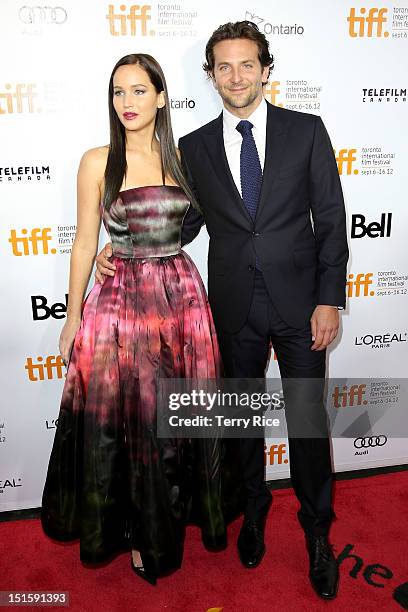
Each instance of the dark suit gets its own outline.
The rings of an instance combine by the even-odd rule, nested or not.
[[[180,139],[179,145],[185,170],[202,210],[202,215],[190,207],[184,221],[181,244],[190,243],[205,222],[210,239],[208,259],[208,291],[227,377],[258,377],[264,375],[271,340],[276,352],[282,378],[325,378],[325,352],[310,351],[310,317],[317,304],[345,306],[346,267],[348,256],[344,202],[336,163],[329,138],[320,117],[287,110],[267,104],[266,146],[261,195],[254,222],[246,209],[232,177],[224,148],[222,116]],[[306,531],[327,532],[331,516],[331,466],[328,440],[289,439],[292,482],[302,506],[299,517]],[[259,499],[246,511],[256,513],[266,504],[267,496],[263,483],[263,441],[245,440],[240,447],[249,498]],[[255,271],[255,258],[262,272]]]

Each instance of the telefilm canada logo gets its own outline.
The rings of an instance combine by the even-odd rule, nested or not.
[[[407,103],[407,88],[395,87],[367,87],[362,89],[362,103],[382,103],[384,104],[389,103]]]
[[[0,167],[0,183],[16,183],[51,182],[51,176],[50,165],[40,164],[41,163],[36,164],[30,163],[31,164],[9,166],[5,167]]]
[[[245,19],[256,24],[261,32],[267,36],[288,36],[292,35],[301,36],[304,34],[304,26],[296,23],[292,24],[287,24],[271,22],[263,17],[257,15],[251,11],[246,10]]]

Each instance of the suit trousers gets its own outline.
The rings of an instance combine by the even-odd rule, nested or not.
[[[222,330],[217,331],[226,378],[263,378],[269,357],[271,341],[275,351],[282,380],[285,403],[285,413],[288,429],[291,484],[300,503],[298,518],[305,532],[312,535],[326,535],[334,514],[332,510],[332,473],[329,438],[327,428],[327,419],[323,401],[326,351],[312,351],[311,329],[309,324],[303,329],[291,328],[278,314],[270,298],[261,272],[256,270],[251,306],[244,326],[236,333],[228,333]],[[264,438],[248,438],[228,441],[238,444],[247,498],[245,518],[256,520],[265,516],[272,499],[264,479]],[[313,437],[313,426],[319,427],[319,436]],[[299,386],[294,391],[290,384]]]

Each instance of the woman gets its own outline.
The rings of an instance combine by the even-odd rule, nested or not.
[[[183,378],[214,379],[220,375],[220,355],[204,286],[191,259],[179,248],[182,219],[194,198],[184,176],[172,135],[166,81],[159,65],[150,55],[134,54],[122,58],[113,69],[109,87],[110,145],[86,151],[81,160],[78,175],[78,208],[77,231],[71,257],[67,319],[60,337],[60,353],[69,364],[43,496],[41,520],[45,533],[61,541],[80,537],[80,558],[87,563],[104,561],[120,550],[132,549],[131,564],[137,574],[155,585],[156,578],[181,567],[184,524],[191,519],[200,524],[204,543],[211,549],[224,548],[226,541],[226,506],[220,494],[226,487],[227,462],[220,467],[220,444],[215,440],[169,440],[155,437],[157,378]],[[116,273],[93,288],[81,306],[96,254],[101,216],[112,240]]]

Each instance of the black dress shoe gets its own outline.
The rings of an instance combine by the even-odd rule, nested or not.
[[[237,542],[239,555],[242,564],[247,568],[254,568],[259,565],[265,553],[266,549],[264,542],[264,534],[265,518],[260,520],[244,520]]]
[[[339,574],[338,563],[334,556],[331,543],[329,544],[327,536],[310,536],[306,536],[307,549],[309,554],[310,564],[309,577],[312,585],[316,593],[323,599],[332,599],[336,597],[338,588],[339,578]]]
[[[132,557],[130,560],[132,570],[140,577],[144,580],[151,584],[153,586],[155,586],[157,582],[157,577],[146,572],[143,566],[136,566],[134,563]]]

